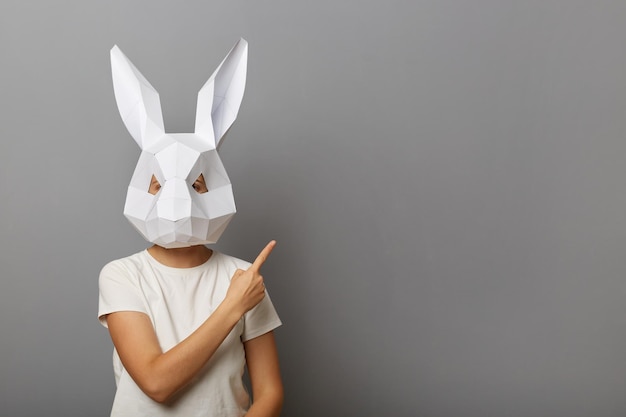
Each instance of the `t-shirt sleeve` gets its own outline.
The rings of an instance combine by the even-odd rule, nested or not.
[[[100,273],[99,280],[99,301],[98,318],[100,322],[104,327],[108,327],[106,319],[106,315],[116,312],[123,311],[131,311],[142,312],[148,314],[144,299],[141,295],[141,290],[138,284],[138,279],[123,265],[118,261],[114,261],[104,266]]]
[[[243,342],[247,341],[264,334],[280,326],[282,323],[272,303],[267,290],[265,296],[260,303],[244,315],[244,329],[241,338]]]

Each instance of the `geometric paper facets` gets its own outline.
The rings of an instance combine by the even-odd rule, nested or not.
[[[157,92],[118,47],[114,46],[111,51],[112,76],[116,101],[120,115],[127,129],[142,151],[128,189],[124,210],[124,214],[133,226],[146,240],[167,248],[183,247],[216,242],[236,212],[232,186],[218,154],[217,149],[225,134],[236,119],[243,96],[246,80],[248,43],[240,38],[199,92],[194,133],[165,134],[159,96]],[[208,191],[200,193],[193,188],[194,182],[200,177],[204,179]],[[152,175],[156,178],[161,186],[156,194],[148,193]]]

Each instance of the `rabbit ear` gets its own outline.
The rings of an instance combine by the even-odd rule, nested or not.
[[[116,45],[111,50],[111,61],[114,92],[119,112],[124,123],[129,132],[142,150],[147,148],[157,140],[164,135],[164,129],[159,94]]]
[[[246,82],[248,46],[248,42],[241,38],[230,51],[226,57],[198,93],[195,129],[197,135],[214,142],[217,148],[223,137],[233,123],[237,116],[243,96]]]

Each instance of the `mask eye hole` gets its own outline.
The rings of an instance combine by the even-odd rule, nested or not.
[[[208,190],[203,174],[200,174],[199,176],[193,184],[192,186],[197,193],[202,194],[208,192]]]
[[[153,194],[151,195],[156,195],[161,188],[161,186],[159,182],[153,174],[151,180],[150,185],[148,191],[148,193]]]

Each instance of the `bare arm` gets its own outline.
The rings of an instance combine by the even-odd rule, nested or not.
[[[199,328],[173,348],[166,352],[162,352],[149,317],[143,313],[126,311],[109,314],[107,320],[109,331],[116,349],[124,366],[138,386],[150,397],[157,402],[165,402],[173,394],[189,382],[212,356],[232,329],[243,315],[261,301],[265,295],[263,279],[258,271],[275,245],[273,240],[263,250],[247,271],[238,270],[234,275],[224,300]]]
[[[281,411],[284,397],[282,381],[280,374],[277,350],[273,332],[272,331],[244,343],[248,370],[252,386],[253,396],[253,403],[245,417],[278,417]]]

